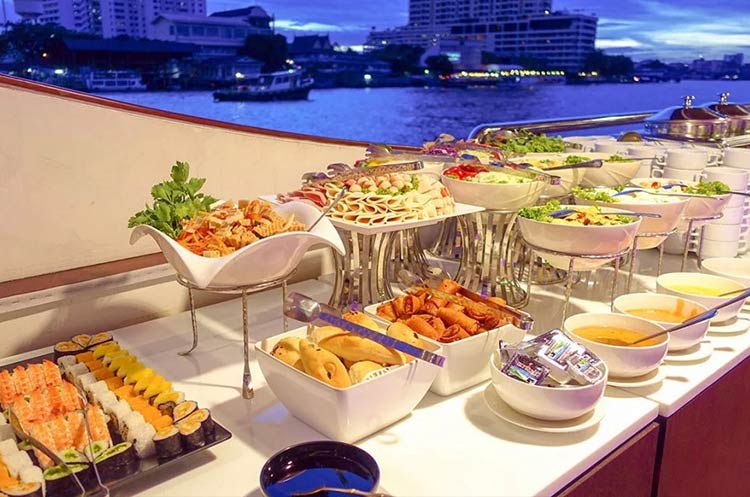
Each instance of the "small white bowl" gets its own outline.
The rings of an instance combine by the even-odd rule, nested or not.
[[[648,293],[635,293],[620,296],[613,302],[615,311],[622,314],[631,315],[628,311],[638,309],[656,309],[683,315],[683,322],[691,316],[706,312],[708,308],[696,302],[672,295]],[[710,322],[706,320],[670,334],[668,349],[670,351],[684,350],[700,342],[706,335]],[[675,326],[680,323],[659,321],[648,319],[650,321],[666,328]]]
[[[744,287],[750,287],[750,259],[741,259],[730,257],[719,257],[717,258],[708,258],[702,261],[701,266],[702,272],[728,278],[736,281]]]
[[[555,387],[528,384],[508,376],[502,372],[502,364],[499,351],[495,350],[490,361],[490,367],[493,385],[500,398],[517,411],[530,417],[544,420],[557,421],[573,419],[591,411],[603,397],[607,381],[606,364],[604,377],[597,383],[581,386]]]
[[[298,265],[309,248],[316,244],[328,245],[341,255],[345,254],[344,245],[336,229],[327,218],[323,218],[310,232],[306,231],[283,233],[259,240],[224,257],[211,258],[198,255],[185,248],[172,238],[150,226],[144,225],[135,227],[131,232],[130,245],[147,235],[155,240],[168,262],[178,274],[199,288],[216,287],[233,287],[263,283],[277,280],[289,275]],[[292,202],[273,207],[282,216],[294,215],[295,219],[303,223],[308,228],[320,215],[322,211],[304,202]]]
[[[703,236],[707,240],[731,242],[738,241],[740,238],[741,225],[728,225],[716,224],[709,222],[704,226],[703,231],[704,229]]]
[[[704,239],[701,246],[701,250],[700,254],[702,258],[730,257],[734,257],[738,254],[740,246],[740,240],[726,241],[719,241],[707,239]]]
[[[352,443],[376,432],[408,415],[422,399],[440,370],[438,366],[419,360],[414,360],[404,365],[396,367],[373,379],[345,388],[336,388],[318,380],[274,357],[271,353],[276,343],[284,337],[306,337],[306,327],[294,330],[265,339],[255,345],[259,366],[269,387],[291,414],[326,436],[342,442]],[[441,354],[441,347],[426,343],[426,349]]]
[[[681,285],[704,286],[714,289],[720,292],[728,292],[746,288],[735,280],[719,276],[698,273],[682,272],[661,274],[657,279],[657,292],[674,295],[694,301],[703,305],[708,308],[712,308],[736,297],[736,294],[725,297],[698,295],[675,290],[672,287]],[[744,302],[740,301],[732,305],[721,309],[711,321],[713,323],[724,322],[736,317]]]
[[[579,255],[605,255],[619,252],[632,245],[641,222],[641,218],[635,218],[632,223],[610,226],[591,226],[554,224],[523,218],[518,216],[517,221],[523,237],[527,242],[540,248],[560,252]],[[603,259],[575,259],[573,270],[588,271],[596,269],[613,260],[605,258]],[[570,257],[545,253],[541,254],[550,264],[559,269],[569,270]],[[608,208],[606,212],[627,212],[621,209]],[[573,205],[561,205],[561,209],[577,207]]]
[[[642,167],[651,163],[651,159],[641,160],[630,160],[613,162],[606,160],[613,155],[621,155],[626,157],[626,153],[613,154],[611,153],[586,153],[579,155],[584,155],[592,159],[601,159],[604,165],[600,168],[592,168],[586,169],[581,184],[588,187],[604,186],[613,187],[626,185],[638,172]]]
[[[583,338],[576,333],[577,329],[590,326],[606,326],[623,328],[650,335],[665,328],[653,322],[633,316],[623,314],[601,313],[582,313],[570,317],[565,320],[563,327],[565,332],[575,341],[589,349],[606,363],[611,377],[630,378],[644,375],[658,368],[660,364],[666,355],[670,338],[668,334],[659,337],[660,342],[655,345],[641,347],[635,346],[617,346],[605,344]]]
[[[546,185],[543,181],[532,181],[528,183],[508,184],[498,184],[478,183],[460,180],[441,175],[442,182],[448,189],[456,202],[483,207],[492,210],[503,210],[514,211],[534,204],[540,197]]]
[[[744,216],[744,207],[731,208],[727,207],[722,210],[722,217],[711,222],[711,224],[726,225],[734,225],[741,224],[743,220]]]

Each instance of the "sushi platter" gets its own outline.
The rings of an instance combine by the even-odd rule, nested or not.
[[[232,434],[213,419],[209,410],[186,398],[183,392],[173,390],[171,383],[118,344],[108,332],[78,336],[55,345],[54,352],[0,368],[0,495],[39,497],[50,496],[59,497],[76,496],[95,491],[100,484],[111,490],[230,439]],[[39,443],[49,451],[40,450]]]

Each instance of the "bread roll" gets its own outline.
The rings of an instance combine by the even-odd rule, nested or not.
[[[387,331],[387,334],[392,337],[420,348],[425,348],[425,342],[420,339],[417,333],[404,323],[402,322],[397,322],[390,325]],[[413,356],[399,352],[405,363],[415,359]]]
[[[346,335],[350,333],[338,327],[332,326],[323,326],[321,327],[315,327],[312,332],[308,338],[315,343],[319,343],[324,340],[333,336],[340,335]]]
[[[368,316],[362,312],[350,311],[342,315],[343,319],[367,328],[372,330],[382,332],[382,328],[373,320]]]
[[[305,339],[300,342],[300,353],[305,372],[311,376],[332,386],[340,388],[351,386],[351,381],[348,373],[341,360],[332,353],[320,347]]]
[[[304,368],[301,359],[299,344],[302,339],[298,337],[286,337],[277,342],[272,351],[273,356],[303,372],[304,372]]]
[[[318,342],[320,346],[345,360],[356,362],[367,360],[387,365],[403,364],[404,360],[397,351],[379,344],[363,337],[350,333],[333,335]]]
[[[370,361],[361,361],[353,364],[349,369],[349,374],[352,384],[356,384],[361,382],[370,372],[378,370],[383,368],[383,365]]]

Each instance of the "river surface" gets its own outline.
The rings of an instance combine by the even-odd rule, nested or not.
[[[211,92],[161,92],[104,94],[110,98],[154,108],[229,122],[285,131],[390,144],[419,145],[443,132],[464,138],[479,123],[545,119],[654,110],[681,104],[683,95],[695,95],[696,105],[716,101],[718,92],[729,91],[731,101],[750,102],[750,81],[683,81],[679,83],[575,85],[540,85],[535,87],[511,89],[383,88],[312,90],[308,101],[280,102],[214,102]]]

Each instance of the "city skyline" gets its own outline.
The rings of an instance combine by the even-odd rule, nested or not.
[[[741,6],[741,0],[715,0],[707,6],[705,0],[620,0],[616,2],[609,0],[553,0],[554,10],[578,10],[599,16],[597,48],[605,49],[610,54],[622,54],[638,59],[658,58],[668,61],[688,61],[702,56],[708,59],[721,58],[724,54],[750,51],[750,34],[747,28],[750,23],[750,12]],[[299,0],[267,0],[261,5],[276,17],[276,30],[290,37],[296,34],[329,33],[332,40],[344,45],[361,45],[373,25],[379,30],[405,25],[408,19],[408,0],[359,0],[354,10],[349,2],[338,0],[317,0],[300,5]],[[208,0],[208,11],[234,8],[245,4],[240,0]]]
[[[739,0],[715,0],[707,7],[705,0],[620,0],[616,3],[609,0],[554,0],[554,10],[577,10],[599,16],[597,47],[605,50],[610,54],[621,54],[630,56],[637,60],[657,58],[667,61],[688,61],[702,56],[708,59],[721,58],[724,54],[750,51],[750,32],[746,29],[750,22],[750,12],[742,8]],[[379,30],[405,25],[408,19],[408,0],[358,0],[356,9],[351,8],[351,3],[340,0],[318,0],[302,3],[296,0],[207,0],[207,12],[259,4],[276,18],[276,30],[291,38],[296,34],[329,33],[332,40],[343,45],[361,46],[372,26]],[[5,0],[8,20],[17,20],[11,0]]]

